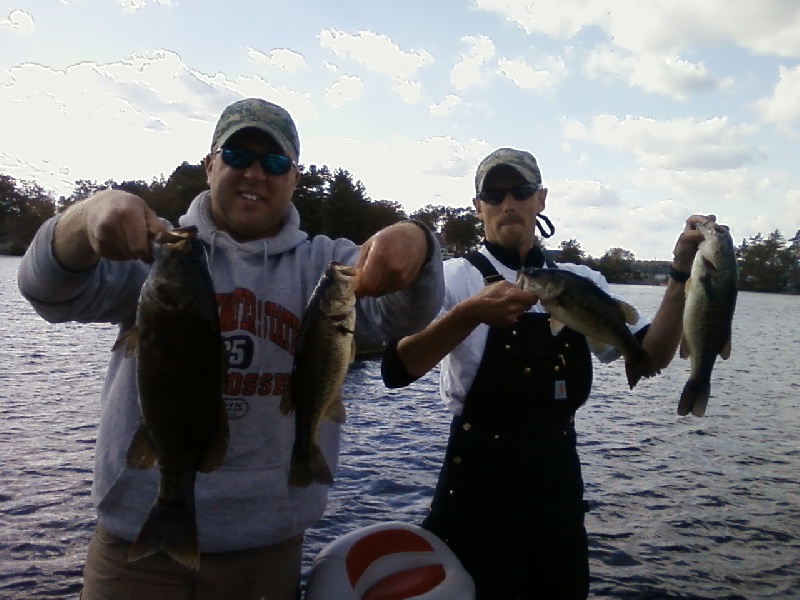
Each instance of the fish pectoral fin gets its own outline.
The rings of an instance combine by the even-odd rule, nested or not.
[[[112,351],[116,351],[119,347],[124,347],[126,356],[130,357],[134,355],[137,349],[139,336],[137,327],[133,326],[124,333],[118,337],[111,349]]]
[[[353,362],[355,361],[356,353],[356,346],[355,339],[353,338],[351,339],[350,354],[349,362],[348,364]]]
[[[639,314],[636,308],[626,302],[621,300],[617,300],[617,302],[624,315],[626,323],[630,325],[637,323],[639,319]]]
[[[282,397],[280,403],[279,408],[282,414],[287,415],[287,416],[293,413],[294,409],[294,405],[291,397],[290,388],[287,388]]]
[[[587,343],[594,354],[601,354],[606,352],[611,345],[588,336],[586,336]]]
[[[323,415],[326,419],[335,423],[342,424],[346,422],[346,411],[340,395],[328,408]]]
[[[549,321],[551,333],[555,337],[565,326],[565,324],[557,319],[551,315]]]
[[[682,335],[681,338],[679,350],[679,355],[682,359],[686,359],[690,357],[690,353],[689,348],[685,335]]]
[[[220,412],[215,423],[216,426],[212,432],[207,446],[206,446],[198,464],[197,469],[199,472],[208,473],[217,469],[223,464],[226,455],[229,442],[229,429],[227,413],[224,402],[220,401]]]
[[[730,356],[731,352],[731,340],[730,335],[726,341],[721,350],[719,356],[723,359],[727,360]]]
[[[150,468],[156,465],[158,461],[158,457],[151,439],[143,420],[140,420],[139,425],[133,437],[126,456],[126,465],[131,468],[142,469]]]

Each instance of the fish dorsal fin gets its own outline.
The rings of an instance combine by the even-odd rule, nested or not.
[[[630,325],[637,323],[639,319],[639,315],[637,309],[631,305],[626,302],[621,300],[617,300],[617,303],[622,311],[625,318],[625,322]]]
[[[326,409],[324,416],[326,419],[335,423],[342,424],[346,422],[346,411],[341,399],[341,395]]]
[[[145,469],[150,468],[156,465],[158,461],[158,457],[144,421],[140,420],[137,428],[131,441],[126,457],[126,465],[131,468],[140,469]]]

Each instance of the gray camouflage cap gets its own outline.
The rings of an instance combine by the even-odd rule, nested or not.
[[[485,178],[493,168],[502,165],[506,165],[511,167],[519,173],[527,182],[542,185],[542,179],[541,174],[536,160],[533,155],[526,151],[509,148],[501,148],[496,150],[483,159],[477,168],[475,180],[476,192],[480,192],[482,190]]]
[[[245,128],[257,128],[272,137],[278,144],[286,155],[299,160],[299,139],[295,123],[287,111],[279,106],[259,98],[248,98],[232,103],[224,109],[217,123],[212,139],[211,150],[215,150],[222,146],[231,136]]]

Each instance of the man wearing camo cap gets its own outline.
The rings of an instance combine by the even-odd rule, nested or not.
[[[293,119],[284,108],[258,98],[246,98],[227,106],[218,120],[204,164],[209,189],[199,194],[179,221],[181,226],[195,226],[205,247],[218,304],[224,345],[229,353],[224,401],[227,409],[229,440],[224,463],[218,469],[197,476],[195,489],[200,568],[186,568],[198,554],[186,556],[167,529],[142,557],[130,562],[129,551],[158,493],[159,469],[128,469],[125,456],[140,419],[134,357],[127,355],[123,344],[113,352],[103,390],[92,496],[97,510],[97,529],[89,548],[84,574],[83,600],[145,599],[150,600],[229,599],[294,600],[299,591],[303,532],[324,514],[329,485],[289,486],[288,477],[295,428],[293,415],[284,415],[278,406],[291,374],[299,326],[315,284],[331,261],[359,266],[356,340],[384,340],[418,331],[437,314],[444,292],[441,255],[436,239],[420,222],[401,222],[377,232],[360,247],[346,239],[333,240],[320,234],[309,241],[291,199],[299,178],[300,141]],[[169,227],[138,196],[119,190],[105,190],[75,205],[42,226],[18,269],[20,290],[47,321],[113,322],[124,333],[135,324],[138,296],[152,260],[148,237]],[[323,456],[333,474],[338,462],[340,425],[326,422],[318,434]]]
[[[445,262],[446,295],[439,317],[421,332],[389,344],[382,366],[384,381],[389,388],[408,385],[440,363],[440,397],[454,415],[448,444],[430,512],[422,525],[446,541],[475,581],[478,600],[585,599],[589,588],[588,545],[584,521],[586,507],[573,415],[588,398],[592,380],[592,360],[586,337],[566,327],[553,335],[549,316],[535,295],[514,285],[518,269],[525,267],[555,267],[586,277],[608,292],[610,287],[601,274],[585,266],[546,260],[535,232],[549,238],[555,228],[543,215],[547,194],[536,158],[527,151],[502,147],[485,157],[476,169],[474,206],[486,236],[479,250]],[[688,219],[674,249],[676,279],[668,284],[661,307],[651,324],[642,318],[630,327],[659,368],[668,365],[680,340],[684,294],[680,273],[689,270],[702,235],[692,225],[708,217],[696,215]],[[618,357],[617,351],[611,347],[596,356],[604,363]]]

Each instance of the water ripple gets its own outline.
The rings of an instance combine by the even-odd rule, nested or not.
[[[591,597],[636,600],[677,599],[752,600],[800,597],[800,448],[796,437],[800,427],[800,321],[794,317],[774,328],[775,315],[800,315],[800,297],[746,295],[741,293],[734,326],[734,355],[715,366],[709,410],[703,419],[676,417],[677,395],[688,375],[688,362],[678,359],[658,377],[641,382],[633,392],[627,388],[621,363],[596,366],[594,396],[578,414],[577,425],[587,496],[591,509],[585,522],[590,533]],[[0,329],[2,362],[0,420],[0,598],[75,598],[80,588],[81,568],[94,523],[90,493],[99,393],[115,328],[98,325],[46,325],[14,290],[16,259],[0,258]],[[427,512],[444,451],[450,418],[439,399],[435,372],[405,390],[386,390],[380,382],[378,364],[364,361],[351,371],[343,391],[350,417],[343,430],[342,458],[325,517],[307,533],[304,572],[323,545],[352,529],[387,519],[419,523]],[[652,316],[662,289],[626,286],[617,291]]]

